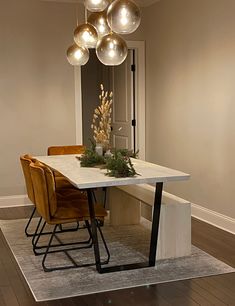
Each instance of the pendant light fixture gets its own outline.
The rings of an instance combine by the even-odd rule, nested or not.
[[[108,23],[110,27],[111,27],[113,31],[119,34],[128,34],[132,33],[137,29],[140,24],[141,19],[140,10],[139,8],[133,1],[129,0],[114,0],[110,5],[108,9],[107,16]]]
[[[127,56],[128,50],[125,40],[121,38],[118,34],[112,32],[112,33],[109,34],[105,36],[100,40],[99,40],[97,45],[96,52],[98,58],[104,65],[113,66],[119,65],[124,62]]]
[[[75,43],[81,46],[83,46],[87,48],[95,48],[98,40],[98,35],[96,30],[94,26],[88,23],[86,23],[81,25],[80,25],[75,29],[74,34],[74,39]]]
[[[88,62],[89,58],[89,51],[87,48],[78,46],[79,45],[74,44],[68,48],[67,53],[67,58],[69,63],[74,66],[80,65],[84,65]]]
[[[85,0],[85,5],[86,9],[90,11],[91,12],[100,12],[106,9],[110,2],[108,1],[110,0]]]
[[[113,66],[120,65],[126,59],[128,52],[127,44],[120,34],[129,34],[134,32],[140,24],[141,19],[140,10],[133,0],[84,0],[85,10],[85,23],[77,26],[74,32],[74,38],[75,44],[70,47],[67,51],[67,56],[68,60],[71,65],[83,65],[89,60],[89,52],[88,48],[96,48],[96,53],[98,58],[104,65]],[[87,9],[91,13],[87,19]]]
[[[77,26],[77,27],[74,32],[74,39],[75,43],[81,46],[83,46],[87,48],[95,48],[98,40],[98,34],[94,26],[91,24],[87,22],[87,11],[85,6],[85,23]]]
[[[88,23],[92,24],[96,29],[98,34],[99,39],[100,39],[104,36],[110,33],[111,31],[111,30],[108,24],[107,19],[107,10],[100,12],[94,12],[89,15],[88,19]]]

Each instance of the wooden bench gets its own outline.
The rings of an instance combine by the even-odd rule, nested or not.
[[[191,255],[191,204],[187,201],[171,194],[163,191],[161,212],[160,219],[160,225],[158,242],[157,259],[174,258]],[[110,212],[110,223],[113,225],[131,225],[140,223],[143,217],[151,222],[152,212],[152,206],[154,202],[155,187],[147,184],[142,184],[138,185],[133,185],[108,188],[108,200]]]

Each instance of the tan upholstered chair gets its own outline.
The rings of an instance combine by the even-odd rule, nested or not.
[[[47,152],[48,155],[59,155],[78,154],[83,154],[85,151],[85,146],[81,145],[70,145],[68,146],[52,146],[48,147]],[[54,175],[56,179],[56,187],[59,188],[75,188],[62,174],[56,171],[53,171]]]
[[[48,147],[47,155],[59,155],[76,154],[83,154],[85,151],[85,146],[81,145],[71,145],[67,146],[52,146]]]
[[[53,173],[50,168],[38,162],[32,163],[30,165],[30,172],[32,180],[36,206],[38,212],[45,221],[45,223],[52,225],[53,229],[47,248],[43,257],[42,264],[44,271],[51,271],[83,266],[76,263],[72,260],[73,265],[56,267],[51,268],[46,266],[45,263],[47,256],[53,246],[52,243],[53,238],[59,236],[56,232],[58,226],[62,224],[69,223],[76,221],[85,221],[88,228],[90,227],[89,222],[89,212],[87,199],[82,198],[70,197],[66,198],[66,196],[62,198],[57,195],[55,191],[55,181]],[[60,252],[64,252],[71,260],[71,256],[67,254],[69,250],[85,248],[90,246],[82,246],[74,247],[74,243],[72,243],[72,248],[67,247],[71,244],[67,243],[65,248],[65,243],[62,243],[60,249],[51,251],[51,253]],[[95,206],[95,212],[96,220],[103,220],[107,213],[106,211],[101,205],[97,204]],[[104,244],[108,257],[104,263],[108,263],[110,255],[101,230],[97,221],[97,226]],[[87,266],[92,264],[86,264]]]
[[[35,199],[33,186],[29,166],[31,162],[36,162],[36,159],[31,156],[27,154],[23,156],[20,156],[20,160],[25,180],[27,194],[31,202],[35,205]],[[64,196],[68,197],[69,195],[72,197],[76,197],[80,198],[81,197],[86,198],[86,195],[81,193],[68,182],[68,184],[60,182],[63,180],[56,178],[56,192],[60,197],[64,197]],[[29,233],[28,229],[32,220],[33,216],[34,216],[36,211],[36,207],[34,205],[34,208],[25,228],[25,233],[27,237],[34,237],[35,233]]]
[[[33,186],[30,172],[29,165],[32,161],[36,161],[29,155],[27,154],[23,156],[20,156],[20,160],[24,176],[26,187],[28,197],[33,204],[35,205],[35,200]],[[31,237],[35,234],[34,233],[30,233],[28,232],[28,228],[34,215],[36,211],[36,207],[34,205],[34,208],[30,217],[27,223],[25,228],[25,232],[26,236]]]
[[[78,154],[82,154],[86,151],[86,147],[82,145],[66,145],[64,146],[50,146],[47,151],[48,155],[59,155]],[[56,171],[53,171],[56,181],[56,187],[60,187],[64,188],[68,187],[73,188],[72,184],[66,179],[63,175]],[[103,188],[103,204],[104,208],[106,206],[106,202],[107,188]],[[92,192],[95,202],[97,202],[97,198],[95,193],[94,191]],[[102,221],[100,221],[100,225],[102,225],[105,223]]]

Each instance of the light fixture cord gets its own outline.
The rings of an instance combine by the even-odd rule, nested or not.
[[[84,3],[85,15],[85,23],[87,23],[87,10],[85,5]]]
[[[76,10],[76,19],[77,27],[79,23],[78,19],[79,9],[79,5],[77,5]]]
[[[113,34],[113,29],[112,31],[113,23],[113,17],[111,13],[111,18],[110,22],[111,28],[110,26],[111,30],[110,34]],[[111,1],[110,6],[111,4],[111,3],[114,1]]]

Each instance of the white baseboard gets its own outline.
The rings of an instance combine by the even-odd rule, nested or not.
[[[33,205],[27,196],[28,195],[15,195],[13,196],[0,196],[0,208],[5,208],[18,207],[22,206]]]
[[[192,216],[196,218],[212,225],[228,232],[235,234],[235,219],[232,218],[216,212],[203,207],[195,204],[191,204],[191,206]]]

